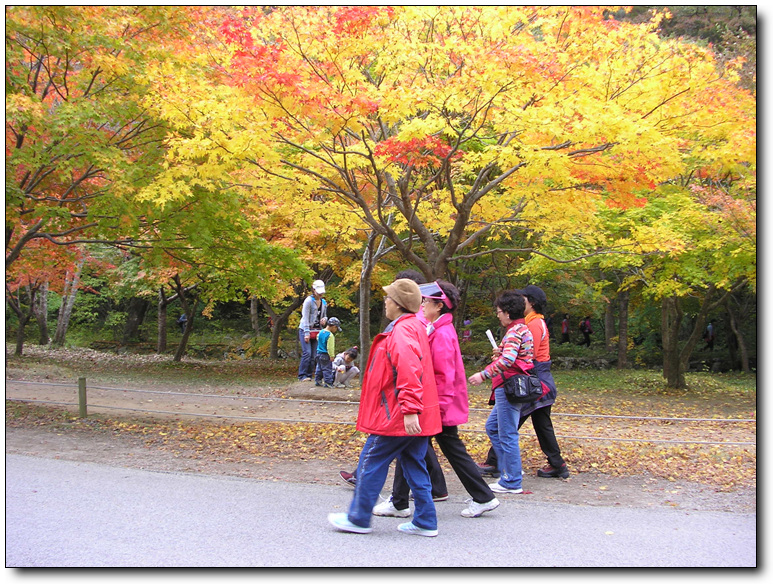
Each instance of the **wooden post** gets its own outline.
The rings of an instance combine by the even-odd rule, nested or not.
[[[87,417],[87,407],[86,384],[86,378],[81,376],[78,380],[79,411],[79,415],[82,419]]]

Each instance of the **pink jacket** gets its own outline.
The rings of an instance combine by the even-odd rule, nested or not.
[[[430,327],[429,342],[433,365],[442,422],[442,426],[455,426],[466,423],[468,419],[469,406],[466,375],[459,344],[458,336],[454,327],[451,313],[440,316]]]

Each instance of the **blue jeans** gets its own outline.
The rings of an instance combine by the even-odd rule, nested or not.
[[[424,459],[429,438],[425,436],[391,436],[369,435],[360,455],[355,492],[348,513],[348,520],[361,527],[370,527],[373,507],[377,504],[379,495],[386,481],[391,461],[399,456],[404,475],[414,495],[415,506],[413,524],[424,529],[437,530],[437,515],[431,492],[431,483]]]
[[[523,404],[511,404],[504,395],[504,389],[500,387],[495,389],[495,404],[487,420],[485,428],[497,456],[498,468],[501,473],[499,483],[504,487],[517,489],[522,487],[522,468],[519,441],[519,428],[520,410]]]
[[[325,353],[317,353],[315,377],[315,381],[318,385],[323,382],[328,385],[333,385],[334,375],[332,367],[332,362],[329,354]]]
[[[298,373],[298,379],[313,378],[315,373],[315,360],[317,344],[316,338],[312,339],[307,343],[304,337],[304,333],[302,329],[298,329],[299,339],[302,353]]]

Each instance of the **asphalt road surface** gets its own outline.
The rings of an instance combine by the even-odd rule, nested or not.
[[[458,514],[465,505],[460,495],[438,504],[439,537],[427,538],[402,534],[395,529],[402,519],[373,517],[373,533],[365,535],[336,532],[327,522],[327,513],[347,510],[353,491],[345,487],[263,481],[185,473],[166,473],[17,455],[6,455],[6,567],[463,567],[757,567],[757,514],[551,504],[531,501],[527,496],[501,495],[502,506],[478,519],[465,519]]]

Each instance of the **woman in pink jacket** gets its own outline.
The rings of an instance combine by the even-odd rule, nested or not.
[[[427,329],[437,391],[442,425],[442,432],[433,437],[472,499],[461,513],[462,517],[477,517],[498,507],[499,503],[491,489],[482,477],[477,465],[471,458],[458,434],[458,425],[467,423],[469,407],[466,376],[461,354],[457,333],[453,325],[453,313],[460,300],[459,292],[450,282],[438,281],[420,286],[423,298],[423,313],[427,323]],[[382,516],[409,517],[408,498],[409,487],[398,463],[396,467],[392,498],[374,507],[373,514]]]

